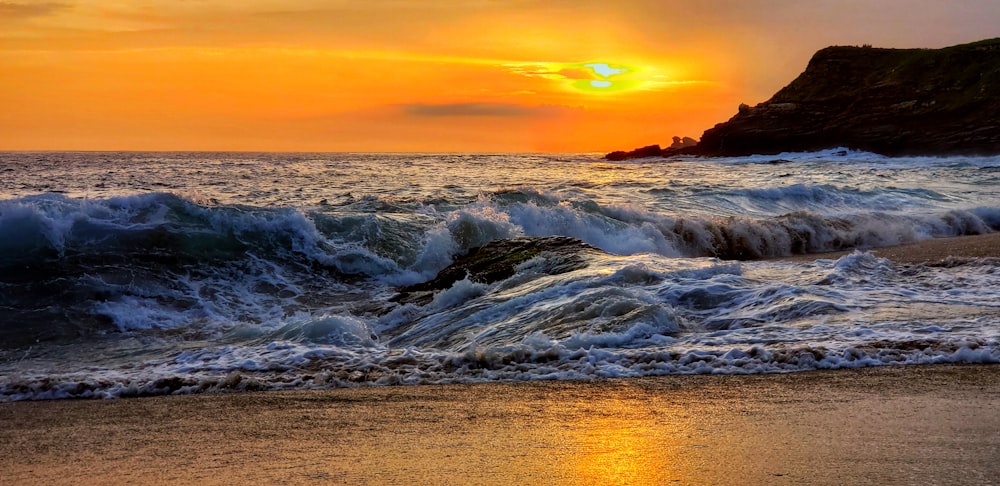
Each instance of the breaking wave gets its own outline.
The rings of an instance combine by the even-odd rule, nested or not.
[[[191,181],[194,189],[148,176],[140,187],[120,182],[131,191],[177,190],[81,197],[110,176],[110,165],[87,154],[18,159],[18,170],[0,185],[12,197],[0,201],[0,400],[134,396],[192,392],[511,380],[584,379],[682,373],[762,373],[889,364],[1000,361],[1000,276],[995,259],[971,258],[936,266],[898,266],[864,250],[933,238],[1000,231],[994,160],[903,161],[840,152],[712,161],[649,161],[611,164],[580,157],[502,156],[503,168],[481,156],[436,156],[275,155],[259,160],[244,154],[227,163],[196,154],[129,158],[129,163],[167,172],[162,178]],[[403,289],[435,280],[451,264],[498,240],[546,241],[553,236],[573,238],[574,244],[535,248],[527,255],[496,254],[496,260],[515,263],[493,280],[458,271],[419,299],[397,299]],[[859,250],[835,260],[788,262],[770,258],[836,250]],[[67,193],[23,194],[18,185]],[[282,176],[259,180],[262,165]],[[392,166],[399,181],[378,176]],[[940,184],[919,183],[943,176],[951,178]]]

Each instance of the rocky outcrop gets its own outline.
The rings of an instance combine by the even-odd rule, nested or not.
[[[608,160],[615,161],[649,157],[657,157],[664,156],[665,152],[658,144],[648,146],[639,148],[629,151],[616,151],[606,154],[604,158]]]
[[[481,247],[473,249],[464,255],[456,258],[453,263],[441,271],[430,281],[402,288],[397,295],[390,300],[401,304],[412,303],[423,305],[430,302],[436,292],[450,288],[458,281],[467,278],[473,282],[489,284],[512,277],[517,273],[519,266],[532,259],[538,259],[538,264],[532,268],[541,274],[554,275],[586,267],[585,253],[601,251],[575,238],[553,236],[555,237],[524,237],[492,241]]]
[[[697,146],[698,142],[694,139],[690,137],[683,137],[673,136],[672,139],[672,144],[667,148],[670,149],[678,150],[680,149]]]
[[[1000,42],[999,38],[940,49],[887,49],[867,47],[829,47],[816,52],[803,73],[769,100],[755,106],[741,105],[736,116],[704,132],[697,146],[660,150],[660,156],[682,155],[729,156],[817,150],[838,147],[869,151],[886,155],[921,155],[1000,154]],[[630,158],[630,152],[614,152],[615,160]],[[637,156],[649,157],[652,152],[648,150]]]

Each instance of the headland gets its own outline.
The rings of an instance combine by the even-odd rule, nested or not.
[[[812,151],[841,147],[892,156],[912,156],[991,155],[1000,154],[1000,37],[938,49],[894,49],[848,46],[827,47],[814,54],[804,72],[766,101],[753,106],[742,104],[731,119],[706,130],[697,144],[675,143],[666,149],[653,145],[629,151],[611,152],[604,157],[613,160],[658,156],[696,155],[701,156],[737,156]]]

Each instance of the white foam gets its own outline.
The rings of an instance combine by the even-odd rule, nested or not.
[[[487,285],[470,281],[467,277],[456,282],[449,288],[439,292],[435,295],[429,307],[435,311],[441,311],[458,306],[476,297],[483,295],[486,291]]]
[[[372,347],[377,345],[374,332],[366,321],[352,316],[336,315],[329,315],[311,319],[305,322],[297,323],[294,328],[282,333],[287,338],[291,336],[299,336],[303,339],[313,343],[346,347],[355,346]]]
[[[480,203],[468,208],[452,212],[447,216],[446,223],[452,237],[461,249],[465,250],[482,246],[494,240],[513,237],[519,234],[518,230],[510,221],[508,215],[487,204]]]
[[[24,160],[0,188],[15,197],[0,202],[0,264],[11,270],[53,262],[4,275],[2,303],[17,316],[65,316],[62,343],[36,343],[28,348],[0,349],[0,399],[133,396],[208,391],[638,376],[678,373],[761,373],[896,364],[1000,361],[1000,278],[995,259],[955,259],[945,266],[899,266],[862,251],[835,260],[722,262],[712,256],[740,258],[840,249],[856,249],[1000,229],[1000,206],[995,181],[998,158],[889,158],[857,152],[827,152],[726,159],[650,160],[626,164],[598,163],[594,157],[390,155],[257,156],[127,155],[105,164],[88,155],[64,155],[67,162]],[[489,286],[462,279],[424,305],[393,304],[394,286],[429,280],[462,252],[496,239],[521,236],[574,236],[615,255],[586,252],[572,271],[550,276],[544,255],[519,266],[515,276]],[[178,180],[200,197],[146,192]],[[107,180],[110,186],[84,199],[88,184]],[[76,195],[25,195],[44,186]],[[76,327],[100,331],[75,338]]]
[[[543,207],[528,203],[515,205],[508,209],[511,221],[520,226],[524,234],[535,236],[567,236],[577,238],[589,244],[614,254],[625,255],[640,253],[658,253],[668,255],[676,255],[677,251],[661,232],[651,225],[645,224],[631,225],[599,215],[585,213],[567,204],[562,204],[552,207]]]
[[[665,338],[646,348],[584,347],[582,342],[559,343],[537,335],[526,338],[524,345],[499,347],[476,346],[456,353],[371,348],[363,354],[334,348],[289,344],[258,349],[227,348],[182,353],[168,361],[140,363],[130,372],[92,370],[87,374],[48,375],[44,380],[22,373],[0,385],[0,400],[71,398],[100,398],[225,390],[323,388],[364,383],[378,385],[453,383],[511,380],[580,379],[600,377],[618,378],[672,374],[748,374],[909,364],[970,363],[1000,363],[1000,347],[995,339],[989,342],[959,341],[921,349],[874,349],[864,346],[800,347],[773,349],[759,345],[710,349],[685,349],[682,341]]]
[[[200,317],[201,311],[184,312],[161,305],[156,298],[125,295],[116,300],[100,302],[95,305],[95,312],[110,317],[115,326],[122,332],[155,329],[174,329],[189,326]]]

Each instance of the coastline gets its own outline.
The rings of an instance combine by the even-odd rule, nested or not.
[[[769,375],[699,375],[577,382],[558,381],[189,395],[115,400],[76,400],[0,403],[0,469],[11,484],[158,483],[324,482],[328,483],[513,484],[750,484],[937,483],[987,484],[1000,476],[1000,414],[1000,365],[933,365],[870,368]]]
[[[606,154],[605,159],[614,161],[654,156],[667,157],[678,155],[721,156],[741,156],[811,151],[841,147],[893,156],[1000,155],[1000,130],[993,122],[1000,114],[994,93],[1000,74],[997,54],[1000,50],[1000,38],[987,38],[979,41],[935,49],[917,48],[906,49],[865,46],[831,46],[816,51],[802,72],[767,100],[754,106],[740,104],[737,113],[727,120],[705,130],[695,144],[681,144],[678,136],[666,150],[654,145]]]
[[[896,263],[907,264],[930,264],[946,262],[950,259],[989,258],[1000,258],[1000,231],[986,234],[940,238],[934,238],[906,244],[868,249],[873,255],[891,260]],[[797,255],[775,258],[775,260],[800,262],[821,259],[836,259],[854,252],[856,250],[844,250],[846,251],[827,252]]]
[[[524,483],[531,484],[917,484],[990,484],[1000,473],[1000,365],[939,365],[879,366],[875,367],[762,375],[678,375],[629,379],[433,385],[169,396],[106,400],[66,400],[0,403],[0,470],[11,484],[147,483],[192,484],[272,483],[276,482],[470,484]],[[869,251],[900,264],[947,264],[969,258],[1000,258],[1000,232],[981,235],[941,238]],[[786,257],[778,260],[798,261],[840,257],[850,251]]]

